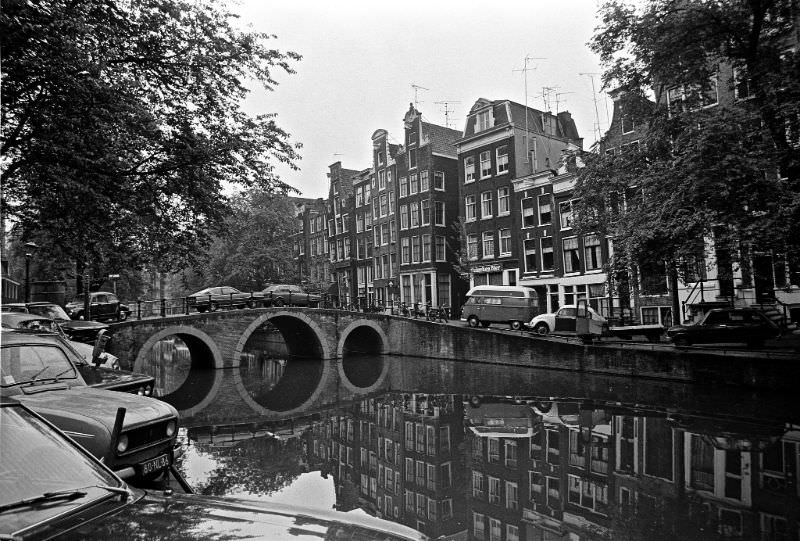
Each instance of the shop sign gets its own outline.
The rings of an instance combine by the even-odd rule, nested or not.
[[[493,264],[489,265],[484,265],[470,268],[472,273],[482,273],[501,272],[502,268],[501,264]]]

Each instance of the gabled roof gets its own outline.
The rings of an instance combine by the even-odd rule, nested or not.
[[[431,145],[432,152],[456,156],[457,152],[455,143],[461,136],[461,132],[453,129],[422,121],[422,127],[423,133]]]
[[[581,145],[581,139],[574,121],[568,111],[563,111],[556,114],[546,112],[509,100],[498,100],[490,101],[484,98],[479,98],[468,113],[473,116],[476,112],[491,106],[494,119],[494,128],[505,126],[512,124],[518,128],[527,128],[529,132],[543,134],[562,139],[567,139]],[[463,139],[468,139],[481,132],[475,132],[475,124],[468,118],[463,134]],[[553,128],[546,130],[542,122],[542,118],[549,118],[553,124]]]

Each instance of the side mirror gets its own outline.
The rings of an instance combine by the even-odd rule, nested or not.
[[[104,353],[107,342],[111,337],[107,335],[107,331],[104,329],[99,331],[95,342],[92,354],[92,363],[97,366],[104,363],[106,359],[100,357]]]

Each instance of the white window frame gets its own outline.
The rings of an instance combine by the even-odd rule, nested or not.
[[[498,230],[498,236],[499,250],[500,256],[510,256],[512,252],[511,243],[511,228],[503,228]],[[506,245],[506,249],[504,249],[504,242]],[[504,232],[507,234],[504,236]]]
[[[476,165],[474,156],[468,156],[464,158],[465,184],[473,182],[476,180]]]
[[[492,231],[483,231],[482,234],[481,250],[483,259],[494,259],[495,243],[495,233]],[[491,250],[487,250],[487,248],[491,248]]]
[[[496,174],[499,175],[503,174],[508,173],[509,169],[508,161],[509,163],[508,145],[502,145],[496,148]],[[501,149],[505,149],[505,154],[500,154]]]
[[[481,180],[489,178],[492,176],[491,151],[487,150],[479,153],[480,177]],[[485,166],[484,164],[489,164]],[[483,173],[486,172],[486,174]]]
[[[493,202],[492,191],[486,191],[481,193],[481,219],[493,218]],[[487,208],[488,203],[488,212],[486,212]]]
[[[473,193],[473,195],[467,195],[465,198],[465,222],[473,222],[477,220],[477,204],[476,197]]]
[[[497,209],[498,207],[498,216],[504,216],[510,214],[511,209],[511,205],[510,188],[506,187],[502,187],[497,190],[498,202]],[[505,210],[502,209],[505,205]]]

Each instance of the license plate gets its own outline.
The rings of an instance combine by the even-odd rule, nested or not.
[[[170,462],[169,455],[164,454],[139,464],[139,468],[142,475],[147,475],[151,473],[156,472],[169,467]]]

